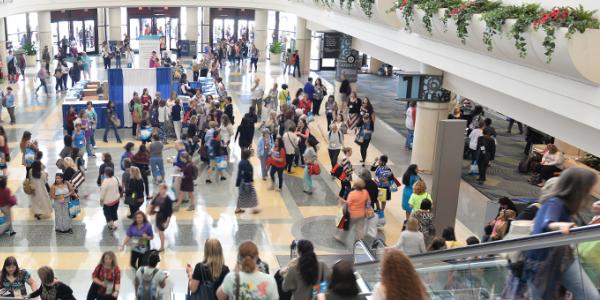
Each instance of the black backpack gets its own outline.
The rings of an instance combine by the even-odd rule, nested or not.
[[[135,103],[133,99],[128,103],[128,108],[130,113],[133,113],[134,109],[134,105]]]

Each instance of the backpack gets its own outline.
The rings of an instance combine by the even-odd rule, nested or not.
[[[30,167],[34,161],[36,152],[34,149],[28,147],[28,148],[25,149],[24,160],[25,165],[28,167]]]
[[[192,300],[216,300],[215,293],[216,288],[215,283],[211,280],[208,271],[208,269],[204,264],[201,269],[200,276],[200,283],[196,292],[193,294],[190,293],[189,297],[185,299]]]
[[[137,300],[154,300],[159,298],[159,293],[158,288],[154,279],[155,275],[160,271],[156,268],[152,271],[152,276],[148,277],[144,277],[144,272],[146,269],[146,267],[141,267],[141,281],[138,287],[137,294]]]

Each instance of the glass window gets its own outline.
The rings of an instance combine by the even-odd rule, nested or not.
[[[25,43],[26,39],[27,32],[26,27],[26,14],[18,14],[20,15],[15,15],[7,17],[6,19],[7,43],[7,48],[17,49],[21,47]]]
[[[34,32],[39,31],[38,22],[38,15],[35,11],[34,13],[29,13],[28,16],[30,28],[31,31]]]

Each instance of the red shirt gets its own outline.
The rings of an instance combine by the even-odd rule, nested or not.
[[[282,147],[279,151],[279,161],[274,157],[273,152],[278,152],[273,149],[272,151],[271,149],[271,162],[272,166],[279,168],[281,168],[285,167],[286,163],[285,157],[286,157],[285,149],[283,148]]]
[[[0,207],[8,206],[12,206],[16,204],[10,200],[12,194],[10,189],[8,188],[3,188],[5,189],[0,189]]]
[[[92,275],[93,277],[98,279],[102,281],[107,281],[113,283],[115,284],[113,285],[119,285],[120,283],[120,278],[121,274],[120,270],[117,265],[115,267],[111,269],[107,269],[101,264],[99,264],[95,269]],[[104,289],[103,287],[99,287],[99,294],[104,294]]]

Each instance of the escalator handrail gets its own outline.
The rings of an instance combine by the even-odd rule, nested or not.
[[[588,225],[571,229],[569,234],[564,234],[558,231],[549,232],[545,233],[507,240],[496,241],[456,248],[441,250],[421,254],[409,255],[413,264],[430,263],[451,260],[466,259],[472,257],[481,256],[496,255],[502,253],[530,250],[573,244],[600,239],[600,224],[596,225]],[[359,263],[360,265],[378,263],[374,262]]]
[[[356,249],[357,245],[364,249],[365,254],[368,256],[369,260],[369,262],[375,262],[378,260],[377,259],[373,253],[372,253],[370,248],[367,246],[363,240],[357,240],[354,242],[354,246],[352,250],[353,252],[353,258],[357,257],[356,256]]]

